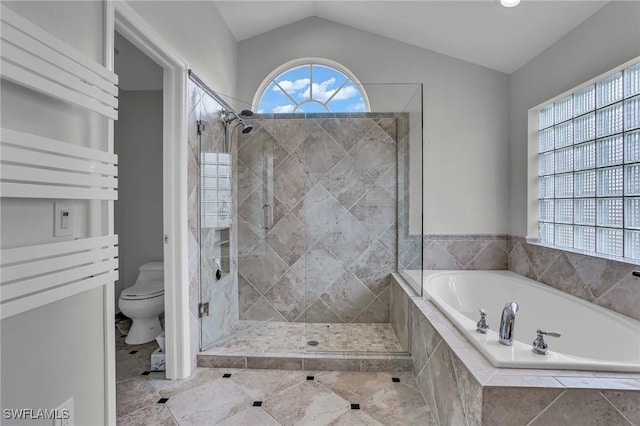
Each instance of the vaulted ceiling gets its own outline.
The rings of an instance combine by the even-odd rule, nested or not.
[[[222,0],[213,1],[238,42],[306,18],[315,16],[437,52],[506,73],[512,73],[603,7],[608,1],[582,0],[559,1],[543,0],[523,0],[517,7],[507,8],[501,6],[498,0],[448,1],[405,1],[383,0],[355,1],[323,1]]]

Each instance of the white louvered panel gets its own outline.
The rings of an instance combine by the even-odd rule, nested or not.
[[[48,185],[33,185],[20,183],[2,182],[0,185],[0,193],[2,197],[11,198],[35,198],[58,199],[88,199],[111,200],[117,200],[118,196],[117,191],[112,190],[90,189],[85,188],[67,187]]]
[[[16,299],[0,305],[0,319],[4,319],[39,307],[102,286],[113,284],[119,277],[117,270],[108,273],[93,277],[87,279],[34,294],[26,298]]]
[[[4,128],[0,129],[0,135],[2,142],[36,150],[43,150],[53,152],[62,155],[72,156],[93,160],[100,162],[117,164],[117,155],[107,152],[64,142],[40,136]]]
[[[46,182],[49,184],[74,185],[80,185],[89,187],[93,186],[109,188],[117,188],[117,180],[112,177],[106,177],[95,175],[91,175],[81,174],[57,170],[50,170],[42,169],[26,166],[19,166],[3,164],[0,174],[0,178],[4,180],[9,180],[29,182]]]
[[[83,93],[68,89],[64,86],[36,74],[25,68],[21,67],[9,62],[3,58],[0,64],[1,74],[2,78],[23,86],[69,103],[71,103],[101,114],[107,117],[115,120],[118,116],[116,110],[101,103]]]
[[[103,237],[99,237],[4,250],[0,251],[1,273],[0,311],[2,319],[48,303],[83,292],[95,287],[112,283],[117,277],[118,260],[117,235]]]
[[[38,292],[70,282],[76,281],[87,277],[101,274],[108,270],[114,270],[118,268],[118,259],[110,258],[112,259],[89,264],[85,266],[59,272],[51,273],[44,276],[18,281],[14,283],[10,283],[2,286],[2,299],[8,301],[24,295]]]
[[[34,246],[14,248],[1,251],[0,266],[23,262],[33,259],[43,258],[81,251],[117,245],[118,239],[117,235],[104,236],[45,244]]]
[[[49,78],[55,80],[73,90],[84,93],[113,108],[117,107],[117,93],[111,94],[104,91],[100,88],[96,86],[90,85],[55,66],[36,56],[32,53],[19,48],[3,40],[0,46],[3,58],[16,64],[19,64],[32,70],[36,70],[38,74]]]
[[[102,175],[113,176],[117,176],[117,166],[106,164],[50,154],[27,150],[15,147],[0,145],[0,157],[4,162],[11,163],[29,163],[35,166],[50,167],[54,159],[57,167],[83,173],[98,173]]]
[[[6,129],[1,129],[0,160],[2,164],[0,171],[0,190],[3,197],[66,199],[90,199],[113,200],[117,199],[117,156],[106,152]]]
[[[2,44],[0,51],[2,78],[45,94],[99,113],[111,119],[117,119],[117,90],[118,76],[46,32],[3,5],[1,12],[2,27],[0,33]]]
[[[15,265],[7,266],[3,266],[0,282],[3,285],[9,282],[28,278],[39,275],[47,274],[64,269],[70,268],[91,262],[116,257],[118,252],[116,246],[107,248],[95,249],[72,254],[66,253],[58,257],[41,260],[31,260],[27,262]]]

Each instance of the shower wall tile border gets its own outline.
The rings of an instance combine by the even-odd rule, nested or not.
[[[637,408],[640,404],[640,374],[552,370],[508,369],[495,368],[464,338],[450,321],[433,305],[415,294],[411,288],[398,274],[393,274],[393,285],[401,289],[410,307],[409,327],[413,332],[411,347],[413,369],[419,388],[423,393],[431,410],[439,424],[489,425],[498,424],[523,424],[539,425],[554,424],[590,424],[593,419],[608,420],[597,424],[638,424],[640,413]],[[432,337],[425,339],[421,335]]]

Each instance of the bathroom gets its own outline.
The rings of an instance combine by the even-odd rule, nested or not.
[[[425,40],[398,41],[340,16],[364,16],[372,21],[378,2],[361,11],[355,1],[309,11],[293,4],[294,12],[277,9],[278,4],[247,4],[244,16],[229,2],[119,2],[115,12],[117,29],[165,70],[163,85],[165,98],[182,93],[185,103],[164,104],[162,112],[182,117],[184,133],[175,137],[170,122],[165,120],[162,149],[167,153],[166,136],[179,142],[164,167],[164,183],[173,182],[179,202],[163,197],[162,203],[173,203],[157,241],[169,236],[167,247],[139,262],[165,260],[164,330],[167,337],[167,373],[153,373],[110,384],[116,369],[108,364],[107,305],[115,310],[117,295],[94,289],[2,320],[2,384],[13,388],[12,396],[3,392],[2,407],[55,407],[73,395],[78,424],[116,424],[117,400],[126,394],[129,413],[187,416],[178,404],[186,388],[220,380],[213,373],[231,374],[230,380],[221,384],[223,392],[269,406],[269,394],[259,395],[261,388],[283,383],[329,390],[332,377],[385,379],[382,396],[400,379],[397,404],[386,406],[372,394],[342,399],[362,408],[340,412],[344,421],[370,418],[392,425],[376,408],[393,412],[423,392],[423,403],[412,406],[416,414],[433,416],[433,424],[472,424],[474,405],[466,403],[464,379],[474,378],[485,402],[511,384],[517,395],[522,383],[469,354],[457,354],[460,341],[429,347],[429,328],[423,328],[427,356],[414,346],[419,341],[417,325],[439,313],[410,295],[411,288],[392,279],[355,308],[339,310],[340,293],[317,294],[310,279],[317,269],[302,267],[296,303],[287,303],[287,294],[270,292],[274,284],[284,289],[277,263],[264,260],[273,253],[289,267],[316,247],[312,228],[326,226],[309,220],[317,212],[306,205],[294,214],[301,199],[312,202],[318,191],[311,158],[302,153],[303,181],[297,196],[285,201],[276,194],[280,185],[299,183],[278,178],[277,169],[296,153],[275,149],[283,146],[278,130],[295,130],[299,116],[267,116],[257,108],[256,95],[274,71],[296,59],[322,59],[342,66],[360,83],[369,101],[368,114],[397,114],[390,116],[325,116],[313,121],[313,129],[337,139],[338,120],[370,120],[363,129],[348,129],[354,139],[378,129],[398,144],[398,125],[393,139],[380,121],[409,119],[408,136],[419,135],[418,153],[409,151],[408,176],[400,174],[404,151],[393,150],[397,168],[395,194],[384,188],[389,197],[374,197],[382,208],[395,196],[403,210],[395,215],[399,228],[402,220],[413,237],[389,245],[398,249],[396,259],[379,232],[371,253],[391,253],[391,271],[381,258],[367,263],[393,273],[410,270],[509,270],[637,319],[637,279],[631,274],[638,262],[622,262],[539,246],[524,238],[531,233],[528,163],[528,111],[639,56],[635,19],[640,11],[634,2],[576,2],[579,13],[548,4],[558,16],[575,19],[573,27],[558,31],[549,41],[509,56],[513,62],[477,48],[477,58],[421,45]],[[576,400],[588,395],[595,408],[624,424],[638,424],[633,407],[637,405],[638,374],[597,372],[584,376],[569,372],[561,380],[538,372],[527,384],[545,398],[515,424],[538,424],[562,408],[580,406]],[[267,379],[239,384],[252,370],[222,365],[197,355],[208,343],[245,336],[276,324],[301,325],[302,355],[289,353],[283,370],[259,370]],[[2,3],[100,63],[104,63],[103,26],[111,12],[98,2],[7,2]],[[103,134],[95,119],[24,91],[3,80],[3,126],[84,145],[85,137]],[[369,311],[366,324],[390,324],[403,351],[360,351],[358,361],[338,363],[344,352],[323,348],[324,338],[315,328],[306,301],[328,307],[342,321],[321,324],[360,324],[355,319],[373,303],[384,308]],[[8,197],[2,203],[2,248],[6,249],[59,241],[44,238],[51,226],[51,201]],[[227,226],[205,226],[199,162],[207,152],[216,153],[218,170],[229,153],[237,175],[230,198],[236,218]],[[281,222],[285,230],[299,229],[300,241],[268,239],[259,259],[272,275],[262,289],[247,258],[263,240],[258,228],[275,217],[273,231]],[[111,213],[104,205],[74,203],[76,238],[113,232],[100,219]],[[244,33],[236,22],[250,12],[265,16],[275,12],[292,19]],[[498,2],[465,3],[462,7],[487,10],[516,19],[536,7],[524,1],[514,9],[500,9]],[[443,367],[454,380],[441,382],[431,394],[423,389],[435,380],[426,373]],[[46,343],[59,374],[39,365],[38,345]],[[203,276],[211,286],[208,316],[199,317]],[[27,123],[25,109],[50,117],[43,122]],[[259,322],[243,333],[233,329],[235,320]],[[439,4],[431,12],[455,14],[458,6]],[[362,371],[364,366],[385,360],[386,371]],[[480,363],[481,368],[465,375],[459,362]],[[225,130],[221,109],[238,112]],[[493,330],[499,325],[499,312],[490,311],[487,318]],[[209,237],[220,250],[209,254],[201,244]],[[207,95],[206,107],[191,96],[193,84],[200,88],[200,101]],[[81,352],[96,360],[97,372],[80,359]],[[401,4],[393,13],[410,15],[409,4]],[[253,355],[228,362],[260,363]],[[435,327],[442,339],[457,332]],[[582,390],[576,382],[601,379]],[[243,135],[240,118],[254,129]],[[306,359],[321,359],[311,368],[303,367]],[[287,382],[295,372],[306,383]],[[433,19],[426,26],[447,33]],[[255,386],[255,395],[234,391]],[[197,121],[206,121],[202,134],[197,135]],[[362,283],[355,268],[342,264]],[[346,371],[348,363],[358,364],[358,371]],[[52,340],[61,327],[68,335]],[[18,365],[21,358],[37,375]],[[41,392],[33,392],[39,380],[45,383]],[[267,202],[272,194],[284,207]],[[298,248],[287,258],[289,242]],[[326,247],[338,261],[347,260]],[[244,413],[245,408],[233,408],[233,415]],[[474,25],[451,18],[455,25]],[[151,396],[142,398],[142,389],[149,389]],[[251,407],[261,417],[265,408]],[[155,52],[147,47],[170,46]],[[362,170],[370,163],[355,161]],[[170,68],[181,61],[187,68]],[[64,381],[80,375],[89,379]],[[378,83],[401,83],[391,88]],[[356,159],[351,147],[343,150]],[[319,349],[306,344],[317,340]],[[220,268],[221,280],[213,279]],[[197,106],[199,118],[189,105]]]

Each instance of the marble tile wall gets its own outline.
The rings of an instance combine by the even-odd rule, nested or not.
[[[240,318],[244,320],[265,320],[309,322],[389,322],[389,276],[397,268],[397,122],[394,116],[361,114],[356,116],[326,115],[302,118],[253,116],[254,131],[240,138],[238,157],[238,230]]]
[[[189,153],[188,160],[188,210],[189,286],[190,336],[191,340],[192,368],[196,368],[197,362],[196,356],[200,348],[201,341],[206,345],[225,337],[238,320],[238,291],[236,275],[237,267],[237,246],[235,222],[234,220],[229,233],[230,245],[230,272],[220,280],[216,280],[215,275],[216,269],[213,259],[215,254],[215,228],[200,227],[202,221],[200,217],[201,187],[200,161],[203,153],[214,153],[225,152],[223,123],[220,118],[221,105],[210,95],[189,79],[188,136]],[[209,315],[198,319],[198,305],[201,299],[201,290],[203,301],[209,302]],[[200,136],[197,129],[197,121],[204,122],[204,130]],[[236,185],[236,179],[232,179],[232,186]],[[236,191],[232,187],[232,195]]]
[[[509,270],[546,284],[560,290],[630,317],[640,320],[640,278],[632,276],[632,272],[640,267],[632,264],[574,253],[527,243],[522,237],[510,237],[509,242],[509,258],[508,262]]]
[[[422,241],[422,265],[424,270],[508,270],[508,237],[503,235],[469,234],[470,235],[424,235]],[[420,269],[419,262],[421,258],[417,258],[409,264],[408,269]]]

